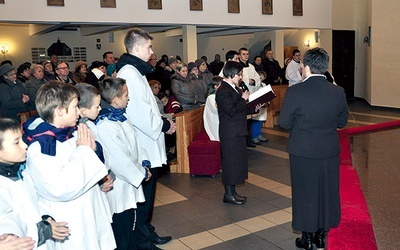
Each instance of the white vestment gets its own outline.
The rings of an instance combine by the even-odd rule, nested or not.
[[[106,167],[99,159],[91,147],[82,145],[76,146],[76,136],[63,142],[56,141],[56,155],[52,156],[41,153],[41,147],[39,142],[34,142],[28,147],[27,162],[27,166],[23,176],[29,176],[34,182],[33,186],[39,197],[39,205],[41,214],[46,214],[50,215],[58,221],[64,221],[69,223],[68,225],[71,230],[70,235],[67,239],[62,242],[57,241],[50,249],[77,249],[108,250],[116,248],[113,232],[111,226],[112,217],[105,194],[101,191],[97,182],[108,174]]]
[[[219,122],[218,111],[215,99],[215,94],[212,94],[207,97],[203,115],[204,127],[207,133],[211,140],[215,141],[219,141]]]
[[[127,115],[135,128],[142,146],[146,150],[151,162],[152,167],[160,167],[164,164],[166,164],[166,155],[164,134],[162,131],[163,121],[152,91],[145,76],[141,75],[139,71],[134,66],[127,64],[120,69],[117,76],[126,80],[127,86],[128,87],[130,100],[126,110]]]
[[[100,120],[97,124],[99,142],[102,144],[108,159],[109,166],[116,176],[113,189],[107,193],[107,197],[110,204],[111,212],[113,213],[119,213],[132,208],[136,209],[136,202],[144,202],[145,200],[141,184],[145,176],[145,169],[142,165],[142,160],[148,160],[146,151],[142,149],[136,132],[133,126],[129,120],[123,122],[117,121],[111,121],[106,118],[104,120]]]

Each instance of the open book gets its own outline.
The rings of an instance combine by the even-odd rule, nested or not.
[[[267,103],[268,102],[275,98],[276,96],[273,91],[271,85],[267,84],[269,85],[262,87],[254,93],[250,94],[249,98],[249,102],[245,105],[251,110],[255,110],[256,105],[259,104]]]

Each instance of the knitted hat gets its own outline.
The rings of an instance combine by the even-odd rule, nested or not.
[[[188,72],[191,72],[192,69],[198,67],[196,64],[197,63],[191,62],[188,64]]]
[[[199,67],[200,67],[201,64],[205,62],[203,59],[197,59],[195,62],[198,68]]]
[[[168,65],[170,65],[175,62],[177,62],[177,59],[174,57],[170,57],[168,60]]]
[[[16,68],[11,65],[7,63],[7,64],[2,65],[0,68],[0,76],[6,75],[9,72],[13,70],[16,70],[14,69]]]
[[[74,68],[76,72],[79,68],[80,69],[81,66],[84,65],[87,67],[88,66],[86,62],[82,61],[78,61],[75,63],[75,67]]]

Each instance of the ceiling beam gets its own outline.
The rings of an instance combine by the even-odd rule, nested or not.
[[[182,36],[182,28],[177,28],[173,29],[165,31],[166,36],[169,37],[173,37]]]
[[[225,36],[234,35],[247,34],[251,33],[268,31],[270,29],[260,28],[232,28],[227,28],[224,30],[218,30],[201,33],[203,34],[210,37]]]
[[[127,27],[129,25],[113,25],[89,26],[85,26],[81,25],[80,28],[80,34],[83,36],[88,36],[101,34],[111,32],[117,30],[123,29]]]
[[[71,23],[57,23],[53,24],[45,24],[47,25],[41,24],[29,24],[29,35],[32,36],[37,35],[41,35],[52,32],[53,31],[65,26],[67,26]]]

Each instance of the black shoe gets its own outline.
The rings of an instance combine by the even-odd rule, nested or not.
[[[245,202],[247,199],[247,197],[245,196],[241,196],[236,193],[235,192],[234,196],[236,200]]]
[[[252,147],[252,148],[256,147],[256,145],[252,143],[250,143],[246,145],[248,146],[246,147]]]
[[[302,237],[300,238],[296,238],[295,245],[296,243],[296,247],[303,249],[309,250],[313,250],[313,234],[311,233],[306,232],[302,232]]]
[[[232,185],[231,190],[232,194],[234,195],[236,200],[245,201],[247,200],[247,197],[246,196],[242,196],[237,193],[235,187],[235,185]]]
[[[247,197],[246,196],[242,196],[235,192],[234,195],[236,198],[236,199],[246,201],[247,199]]]
[[[223,201],[224,203],[228,203],[237,205],[241,205],[245,203],[246,200],[240,199],[236,195],[232,195],[230,196],[224,195]]]
[[[246,200],[239,197],[236,193],[235,189],[235,185],[224,185],[225,190],[224,199],[223,197],[223,202],[228,203],[234,204],[236,205],[240,205],[244,204]]]
[[[316,245],[317,249],[324,249],[325,247],[325,232],[323,230],[319,230],[319,231],[315,233],[313,240],[313,243]]]
[[[165,244],[166,243],[170,241],[171,241],[172,237],[170,236],[161,237],[157,235],[156,237],[152,239],[152,243],[159,245]]]

